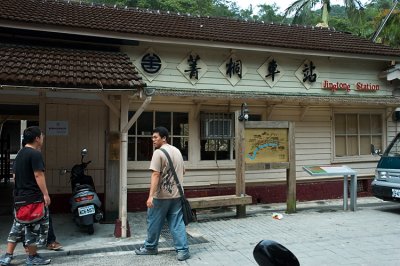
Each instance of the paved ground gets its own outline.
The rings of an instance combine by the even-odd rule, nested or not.
[[[397,245],[400,232],[399,222],[400,214],[400,204],[384,202],[374,198],[359,198],[357,212],[343,211],[340,200],[298,203],[296,214],[285,214],[285,204],[257,205],[248,207],[248,218],[236,219],[231,209],[218,209],[210,211],[203,211],[199,214],[200,222],[191,224],[187,229],[190,236],[192,259],[179,264],[175,259],[175,253],[172,248],[169,234],[165,231],[160,241],[161,253],[157,256],[135,256],[132,250],[143,242],[146,233],[145,220],[145,213],[129,213],[129,221],[132,237],[125,239],[117,239],[113,237],[114,225],[108,224],[96,224],[94,236],[90,236],[79,231],[72,222],[69,215],[54,215],[55,228],[58,239],[65,247],[63,251],[46,253],[46,256],[53,258],[53,265],[110,265],[118,259],[118,265],[257,265],[252,254],[254,247],[260,240],[267,239],[277,241],[292,251],[303,265],[397,265],[400,260],[400,254],[397,249]],[[3,240],[0,246],[0,252],[4,254],[6,237],[11,223],[11,218],[7,216],[0,216],[0,236]],[[24,257],[22,247],[17,247],[15,264],[21,264]],[[282,214],[284,219],[278,220],[271,218],[274,212]]]

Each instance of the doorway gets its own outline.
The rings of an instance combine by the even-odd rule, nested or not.
[[[0,104],[0,215],[5,215],[12,214],[14,181],[12,177],[12,171],[13,163],[18,152],[21,147],[22,132],[26,127],[38,125],[39,109],[38,105],[22,105]]]

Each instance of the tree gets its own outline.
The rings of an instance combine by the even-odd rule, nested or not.
[[[375,16],[372,21],[373,21],[373,26],[377,31],[379,27],[382,22],[390,12],[393,7],[393,11],[388,18],[382,30],[377,37],[376,41],[380,43],[386,44],[395,47],[400,47],[400,26],[399,28],[400,20],[400,9],[395,9],[393,1],[378,1],[375,3],[376,9]],[[371,35],[371,38],[375,34],[375,30]],[[397,2],[397,7],[399,4]]]
[[[272,22],[276,23],[277,22],[282,22],[283,18],[283,16],[278,14],[279,9],[277,5],[275,3],[271,5],[268,5],[264,4],[258,5],[259,10],[258,15],[258,19],[263,21],[271,23]]]
[[[211,15],[213,16],[226,17],[231,17],[240,18],[240,9],[236,3],[236,2],[229,1],[225,0],[214,0],[214,9]]]
[[[328,27],[329,18],[329,14],[331,10],[330,0],[295,0],[285,11],[285,17],[289,16],[289,15],[294,13],[293,23],[298,23],[302,24],[312,13],[312,9],[316,8],[317,4],[322,4],[321,11],[322,9],[321,17],[320,26]],[[360,23],[362,18],[363,8],[359,0],[343,0],[346,10],[349,19],[354,23]]]

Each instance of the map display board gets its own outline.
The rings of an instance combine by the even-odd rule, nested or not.
[[[357,173],[352,169],[348,167],[343,165],[344,166],[303,166],[303,169],[311,175],[314,176],[321,176],[340,175],[352,175]]]
[[[260,163],[268,163],[287,162],[289,161],[288,140],[288,128],[245,128],[245,164]]]

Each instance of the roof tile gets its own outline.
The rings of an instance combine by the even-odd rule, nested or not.
[[[28,86],[79,87],[95,89],[131,89],[145,86],[134,67],[130,62],[128,55],[118,52],[109,52],[85,50],[54,48],[4,43],[0,43],[0,85]],[[122,66],[119,72],[109,68],[108,61],[112,64]]]
[[[118,32],[146,36],[164,37],[219,42],[225,42],[235,44],[243,44],[258,45],[270,47],[317,50],[344,53],[363,54],[389,56],[400,56],[400,49],[391,48],[350,34],[337,31],[331,29],[307,26],[274,24],[270,24],[217,17],[203,17],[182,15],[166,12],[152,11],[133,8],[119,8],[59,0],[0,0],[0,21],[12,21],[22,23],[68,27],[76,30],[89,29],[112,33]]]

